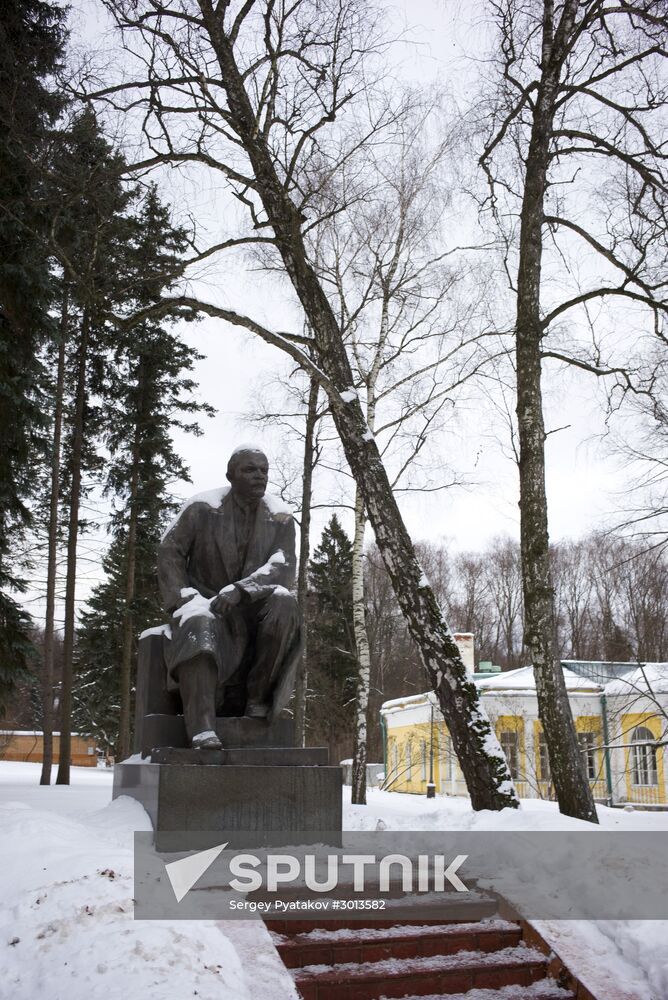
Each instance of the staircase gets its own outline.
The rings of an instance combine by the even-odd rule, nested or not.
[[[573,1000],[574,994],[559,987],[547,974],[547,957],[541,952],[522,943],[520,925],[505,920],[489,919],[473,922],[380,924],[338,921],[327,930],[320,924],[289,920],[267,922],[279,954],[292,974],[302,1000],[388,1000],[393,997],[411,1000]]]

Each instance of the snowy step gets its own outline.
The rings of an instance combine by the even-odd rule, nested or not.
[[[291,969],[312,965],[327,965],[374,962],[394,958],[425,957],[456,954],[461,951],[491,952],[518,945],[522,931],[517,924],[501,920],[492,920],[483,922],[436,925],[398,925],[391,928],[350,928],[335,930],[318,929],[291,937],[274,934],[274,942],[286,966]]]
[[[383,913],[386,919],[379,919],[378,911],[357,911],[357,915],[345,916],[343,907],[337,911],[341,916],[330,919],[321,919],[318,924],[333,930],[345,928],[355,929],[366,928],[390,928],[396,925],[457,924],[486,920],[498,914],[498,902],[494,899],[468,893],[464,899],[456,893],[442,895],[429,901],[419,898],[417,908],[419,916],[411,916],[412,905],[409,900],[387,900]],[[291,935],[311,931],[314,926],[313,918],[304,915],[303,919],[296,916],[291,918],[267,919],[265,923],[269,930],[280,934]]]
[[[573,993],[560,988],[552,980],[541,980],[528,986],[524,987],[514,985],[502,987],[498,989],[474,989],[463,993],[447,995],[447,1000],[575,1000]],[[428,996],[420,996],[416,995],[402,998],[402,1000],[444,1000],[442,993]],[[389,1000],[386,996],[379,1000]]]
[[[378,1000],[382,997],[391,998],[461,994],[476,988],[497,989],[505,985],[526,986],[546,977],[546,958],[541,952],[521,945],[491,952],[477,951],[460,951],[455,954],[405,958],[391,958],[373,962],[325,964],[307,966],[293,970],[294,979],[303,1000]]]

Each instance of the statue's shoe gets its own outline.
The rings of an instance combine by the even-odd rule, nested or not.
[[[249,701],[246,706],[245,712],[245,716],[249,718],[266,718],[270,711],[270,705],[265,703]]]
[[[219,750],[223,749],[223,745],[217,735],[212,729],[195,735],[192,739],[191,744],[193,749],[214,749]]]

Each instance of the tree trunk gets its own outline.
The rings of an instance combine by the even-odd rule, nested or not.
[[[84,418],[86,398],[86,374],[89,331],[89,314],[86,308],[83,314],[79,350],[71,456],[71,476],[67,552],[67,565],[62,678],[60,698],[60,712],[61,716],[59,764],[56,784],[70,784],[71,748],[71,726],[74,642],[75,632],[75,600],[77,561],[78,527],[81,486],[81,472],[84,430]]]
[[[303,652],[296,676],[294,703],[295,736],[299,746],[304,746],[306,741],[308,666],[308,632],[306,622],[306,604],[308,589],[308,567],[310,551],[310,535],[312,492],[312,483],[314,468],[314,440],[319,390],[319,386],[315,379],[311,379],[306,419],[303,462],[303,483],[301,513],[299,561],[297,585],[298,601],[303,631]]]
[[[596,809],[580,755],[563,674],[555,653],[556,624],[549,558],[549,545],[545,473],[545,438],[541,386],[541,342],[543,334],[540,311],[541,258],[544,205],[557,84],[565,45],[577,5],[576,0],[568,0],[555,39],[553,33],[551,3],[545,3],[542,80],[536,100],[526,171],[521,217],[520,248],[517,289],[516,357],[522,564],[525,624],[525,643],[531,654],[536,682],[538,707],[545,735],[552,777],[561,813],[597,823]]]
[[[222,83],[227,94],[230,119],[250,160],[259,193],[287,273],[300,300],[315,339],[316,361],[329,379],[328,396],[334,420],[351,472],[360,490],[376,540],[408,627],[420,653],[452,738],[474,809],[498,809],[519,804],[503,753],[480,702],[475,684],[469,679],[456,644],[435,597],[422,572],[396,502],[376,444],[368,429],[358,398],[349,391],[353,383],[352,372],[334,312],[306,254],[298,212],[279,179],[265,139],[257,126],[229,38],[224,34],[221,19],[215,13],[210,0],[198,0],[220,66]]]
[[[53,759],[53,702],[55,603],[57,564],[58,518],[60,478],[60,462],[65,366],[65,354],[69,317],[69,300],[67,286],[63,292],[55,396],[51,466],[51,481],[48,538],[46,601],[42,690],[42,704],[43,758],[40,785],[50,785]]]
[[[352,597],[354,633],[358,666],[358,679],[356,697],[356,711],[352,776],[352,804],[366,804],[366,778],[368,747],[368,709],[371,662],[366,620],[366,609],[364,579],[364,538],[366,523],[366,514],[361,493],[357,489],[355,503],[355,527],[352,556]]]
[[[117,759],[122,760],[130,755],[131,743],[131,688],[134,633],[134,615],[133,608],[136,586],[136,549],[138,510],[137,499],[139,483],[139,445],[141,426],[143,415],[142,402],[144,378],[142,361],[140,362],[138,380],[138,410],[133,445],[129,505],[129,518],[126,557],[127,562],[122,634],[122,649],[120,679],[120,708],[119,735],[117,747]]]

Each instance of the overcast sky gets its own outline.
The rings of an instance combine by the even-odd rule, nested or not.
[[[482,397],[471,403],[447,438],[433,443],[439,454],[446,454],[468,486],[426,495],[412,494],[400,501],[409,529],[415,539],[449,539],[456,549],[480,549],[497,534],[519,535],[517,471],[502,442],[507,439],[507,430]],[[213,320],[207,319],[183,329],[184,340],[206,356],[196,367],[201,398],[217,408],[217,417],[203,421],[204,435],[197,439],[179,436],[177,444],[191,466],[193,483],[178,485],[182,496],[221,485],[228,454],[241,440],[261,440],[271,460],[282,448],[281,438],[272,432],[257,433],[244,421],[259,387],[271,373],[288,370],[283,355],[258,340]],[[549,436],[547,448],[550,524],[552,540],[578,535],[609,522],[619,482],[618,466],[596,439],[602,430],[600,390],[584,377],[550,378],[546,384],[546,422],[548,430],[562,428]],[[397,52],[396,75],[425,87],[434,81],[445,82],[462,101],[480,69],[473,60],[485,49],[485,26],[480,21],[481,4],[449,0],[414,0],[387,6],[409,29],[409,44]],[[301,330],[301,320],[287,290],[265,276],[240,269],[237,263],[227,270],[210,271],[198,287],[199,294],[243,311],[275,328]],[[181,208],[185,205],[208,225],[227,209],[224,196],[189,175],[160,177],[162,196]],[[80,0],[74,5],[72,25],[81,43],[110,49],[104,14],[96,0]],[[324,503],[335,489],[323,480],[317,502]],[[313,534],[316,539],[328,513],[321,510],[316,515]]]

